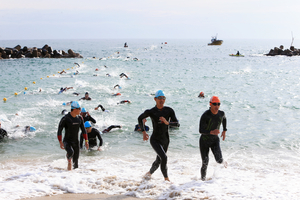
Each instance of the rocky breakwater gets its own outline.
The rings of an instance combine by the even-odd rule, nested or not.
[[[295,46],[290,46],[290,49],[284,49],[284,46],[282,45],[278,48],[279,47],[274,47],[274,49],[271,49],[268,54],[264,54],[267,56],[274,56],[278,55],[291,56],[299,56],[300,54],[300,49],[297,49],[293,47]]]
[[[66,52],[62,50],[53,50],[51,46],[48,46],[47,44],[40,48],[35,47],[29,48],[25,45],[23,48],[19,45],[13,48],[9,48],[9,47],[4,48],[0,47],[0,59],[19,58],[83,58],[79,53],[75,53],[72,49],[70,49]]]

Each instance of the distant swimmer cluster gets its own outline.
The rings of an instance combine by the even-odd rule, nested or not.
[[[6,103],[8,99],[13,98],[11,97],[17,96],[21,94],[24,94],[25,95],[29,93],[25,91],[29,90],[28,89],[28,87],[24,87],[24,89],[18,92],[14,92],[14,94],[9,97],[5,98],[3,98],[3,102]],[[61,93],[69,89],[73,89],[72,88],[62,87],[60,91],[62,91],[59,93]],[[81,66],[77,63],[74,63],[76,66],[66,69],[69,70],[76,68]],[[63,70],[58,72],[60,75],[63,74],[67,74],[67,73],[63,68]],[[71,76],[79,74],[78,70],[77,70],[73,73],[71,73]],[[32,84],[38,84],[38,82],[37,81],[33,81]],[[42,92],[42,89],[40,88],[39,87],[38,92]],[[50,75],[47,75],[46,78],[50,78]],[[44,80],[42,76],[40,79],[40,80]],[[54,76],[55,76],[55,74],[51,75]],[[31,93],[33,93],[32,91]]]

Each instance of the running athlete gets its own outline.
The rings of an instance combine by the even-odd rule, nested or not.
[[[214,155],[216,162],[220,164],[224,162],[225,168],[227,165],[226,161],[223,161],[222,153],[220,146],[220,140],[218,136],[221,123],[223,124],[223,130],[221,136],[225,140],[227,128],[226,130],[226,120],[225,113],[219,109],[220,105],[220,99],[216,96],[212,96],[210,100],[210,109],[204,112],[200,120],[199,132],[201,135],[199,142],[201,156],[202,160],[201,174],[201,178],[204,182],[206,178],[207,167],[209,160],[209,147]]]
[[[165,101],[166,97],[162,90],[158,90],[155,94],[155,98],[156,106],[148,110],[147,110],[138,117],[138,122],[142,132],[143,132],[143,140],[146,141],[149,139],[149,135],[146,133],[145,128],[143,121],[146,118],[150,116],[152,122],[153,128],[153,132],[150,139],[150,143],[157,155],[156,159],[153,163],[150,171],[146,173],[145,178],[150,178],[153,173],[157,170],[160,164],[161,171],[166,181],[170,181],[168,177],[167,168],[167,157],[166,153],[168,149],[169,143],[169,137],[168,128],[171,123],[174,126],[179,126],[179,124],[174,111],[172,108],[164,106]],[[170,122],[169,122],[171,118],[172,122]]]
[[[84,121],[84,122],[89,121],[94,122],[92,123],[96,123],[96,120],[92,117],[91,116],[89,113],[90,112],[87,112],[85,108],[82,108],[81,111],[80,115],[83,117]]]
[[[67,152],[68,168],[66,169],[71,170],[72,170],[72,158],[73,160],[73,169],[78,168],[79,148],[78,133],[80,128],[83,133],[83,137],[85,138],[85,144],[88,150],[89,146],[88,139],[86,131],[84,127],[83,117],[79,116],[81,109],[79,102],[75,101],[74,100],[71,104],[71,112],[70,112],[62,118],[59,124],[57,135],[60,144],[60,148],[66,150]],[[63,140],[62,139],[62,131],[65,127],[65,134]]]
[[[96,150],[100,151],[101,150],[100,147],[102,146],[103,142],[102,138],[99,131],[96,129],[91,127],[91,123],[88,121],[87,120],[84,124],[85,127],[87,132],[88,137],[89,147],[90,149],[96,146],[97,146],[97,138],[98,138],[100,142],[99,145],[98,149]],[[82,133],[81,132],[80,141],[80,148],[84,147],[83,146],[83,142],[84,138]]]

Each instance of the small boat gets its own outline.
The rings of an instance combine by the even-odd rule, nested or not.
[[[208,45],[221,45],[223,42],[223,40],[218,40],[217,38],[217,34],[214,38],[214,36],[212,36],[211,43],[208,43]]]
[[[242,57],[244,57],[244,55],[238,54],[240,55],[236,54],[229,54],[229,56]]]
[[[124,47],[127,48],[128,47],[127,42],[125,42]]]

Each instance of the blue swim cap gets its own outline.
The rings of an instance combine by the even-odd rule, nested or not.
[[[64,102],[65,103],[61,104],[65,106],[67,104]]]
[[[85,128],[87,128],[91,127],[91,123],[88,121],[87,120],[84,124]]]
[[[158,90],[155,94],[155,98],[159,97],[160,96],[165,96],[164,92],[162,90]]]
[[[81,112],[86,113],[87,112],[85,108],[83,106],[81,109]]]
[[[36,131],[36,128],[35,127],[31,127],[30,125],[30,132],[32,132]]]
[[[82,107],[81,106],[79,102],[77,101],[73,101],[71,104],[71,109],[74,109]]]

